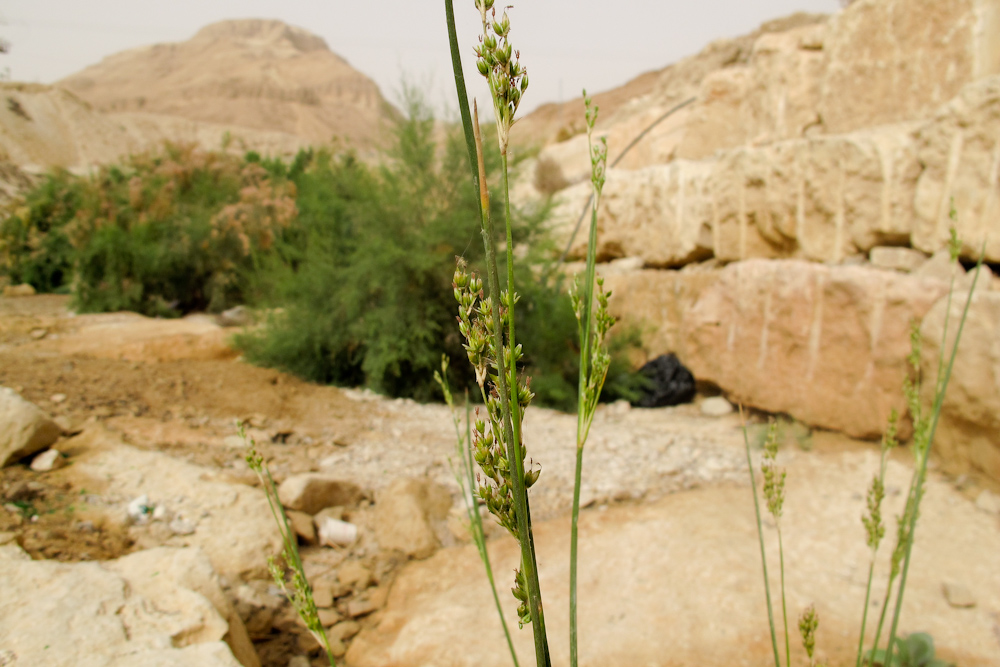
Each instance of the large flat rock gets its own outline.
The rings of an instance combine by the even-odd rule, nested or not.
[[[44,341],[38,346],[44,349],[53,349],[61,354],[96,358],[119,359],[138,362],[161,362],[187,359],[194,360],[230,359],[237,355],[228,345],[227,340],[232,332],[216,324],[209,316],[197,315],[171,320],[144,317],[138,313],[116,313],[79,316],[77,328],[53,341]]]
[[[151,505],[164,507],[166,514],[162,521],[154,518],[135,529],[142,545],[197,546],[204,550],[216,571],[234,581],[239,577],[266,576],[267,557],[279,553],[281,540],[263,492],[257,488],[217,481],[211,470],[155,451],[142,450],[126,444],[116,435],[96,425],[67,442],[67,451],[71,453],[73,465],[68,472],[80,488],[96,489],[108,505],[108,510],[124,518],[128,503],[145,495]],[[177,534],[168,527],[178,517],[195,529],[189,534]]]
[[[752,502],[747,485],[724,485],[676,494],[650,504],[584,511],[581,521],[579,614],[581,665],[603,667],[675,664],[727,667],[768,664],[770,644]],[[869,560],[861,521],[864,488],[878,464],[874,452],[817,454],[781,452],[779,462],[790,467],[783,525],[791,632],[800,611],[815,602],[820,618],[818,656],[833,665],[853,664]],[[932,480],[923,506],[901,623],[902,632],[927,631],[935,637],[940,656],[968,665],[997,664],[1000,654],[994,631],[995,600],[1000,599],[1000,574],[993,554],[1000,553],[1000,526],[940,480]],[[397,580],[378,624],[361,632],[346,657],[357,667],[500,666],[511,664],[482,566],[473,546],[443,550],[427,560],[408,565]],[[568,664],[568,519],[536,524],[535,533],[553,664]],[[489,543],[498,587],[521,660],[532,665],[531,629],[517,630],[514,601],[507,591],[519,553],[510,538]],[[979,604],[973,609],[952,609],[941,592],[942,580],[951,578],[975,590]],[[887,517],[900,510],[909,473],[907,465],[889,464]],[[766,527],[774,596],[778,594],[776,534],[770,521]],[[885,587],[887,545],[882,546],[873,595],[880,599]],[[793,665],[806,661],[796,634],[792,650]]]
[[[169,561],[178,554],[159,554],[153,558],[135,555],[105,564],[32,561],[17,545],[0,546],[0,646],[14,655],[14,665],[44,665],[52,667],[241,667],[223,638],[230,632],[229,623],[218,611],[209,598],[199,591],[198,574],[180,575],[169,567]],[[249,662],[242,667],[255,667],[258,663]],[[233,622],[243,625],[237,616]]]

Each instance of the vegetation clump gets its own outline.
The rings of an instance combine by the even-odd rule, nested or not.
[[[237,336],[237,344],[251,362],[281,369],[315,382],[367,387],[389,395],[429,400],[441,397],[432,376],[443,353],[454,362],[464,357],[449,291],[456,256],[463,256],[476,271],[485,261],[478,228],[478,194],[468,181],[460,135],[452,131],[440,142],[434,118],[416,90],[405,91],[406,113],[395,126],[391,144],[378,164],[363,163],[354,154],[321,148],[304,150],[290,160],[263,157],[251,151],[242,156],[172,144],[132,156],[84,178],[55,170],[0,218],[0,273],[14,283],[30,282],[38,292],[71,292],[76,310],[83,312],[135,311],[149,316],[176,317],[195,311],[218,312],[244,302],[265,311],[266,326]],[[533,388],[540,403],[568,410],[574,408],[578,348],[572,306],[560,279],[543,266],[554,253],[542,226],[548,209],[543,205],[529,211],[511,210],[511,243],[527,251],[515,268],[522,301],[516,323],[534,350],[518,363],[536,379]],[[629,341],[623,337],[614,351],[609,383],[618,395],[628,396],[632,380],[623,348]],[[490,141],[484,155],[486,172],[496,174],[501,164],[498,144]],[[454,363],[460,387],[473,386],[472,371]],[[504,214],[499,202],[493,205],[493,215]]]

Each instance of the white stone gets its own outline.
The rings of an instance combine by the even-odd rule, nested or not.
[[[49,449],[35,456],[30,465],[31,470],[38,472],[48,472],[58,467],[62,461],[60,452],[55,449]]]
[[[316,518],[316,523],[318,538],[321,545],[328,546],[349,546],[357,539],[358,531],[357,527],[353,524],[327,516],[321,516]]]
[[[704,399],[701,403],[700,407],[701,413],[707,416],[713,416],[717,417],[727,415],[733,412],[734,409],[731,403],[722,396],[715,396]]]

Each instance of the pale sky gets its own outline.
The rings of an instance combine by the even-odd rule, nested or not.
[[[0,0],[0,36],[10,44],[10,53],[0,56],[0,70],[8,68],[12,80],[51,83],[115,52],[152,43],[185,41],[206,24],[230,18],[276,18],[323,36],[330,48],[377,82],[386,97],[396,102],[402,75],[431,89],[430,101],[438,108],[454,107],[443,0],[437,0],[121,0]],[[801,11],[833,14],[839,9],[839,0],[696,0],[687,2],[638,0],[510,0],[511,43],[521,51],[521,63],[528,68],[531,85],[522,105],[523,112],[546,102],[575,98],[584,86],[594,93],[614,87],[646,71],[658,69],[698,51],[712,40],[748,33],[764,21]],[[480,28],[473,0],[454,0],[468,79],[475,79],[472,50]],[[470,93],[483,97],[474,87]]]

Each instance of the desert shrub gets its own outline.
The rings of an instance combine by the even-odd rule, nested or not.
[[[4,214],[0,227],[0,275],[6,276],[12,283],[30,283],[39,293],[68,290],[72,277],[74,251],[64,228],[75,216],[83,197],[83,182],[65,170],[54,170],[47,174],[38,186],[29,192],[23,200],[13,203]]]
[[[123,165],[103,168],[86,185],[83,202],[68,231],[76,251],[76,306],[83,311],[131,310],[145,314],[167,316],[197,310],[217,311],[243,301],[249,272],[296,218],[294,185],[273,177],[261,164],[188,146],[167,144],[163,150],[131,156]]]
[[[303,151],[283,169],[298,191],[298,224],[265,262],[254,289],[259,305],[276,309],[265,329],[238,337],[238,344],[251,362],[279,368],[316,382],[365,386],[387,394],[425,400],[441,396],[432,374],[445,354],[456,370],[469,368],[455,324],[456,309],[451,287],[456,256],[462,256],[475,267],[483,263],[476,196],[467,176],[468,160],[460,135],[450,134],[441,146],[434,141],[434,119],[419,99],[409,98],[408,117],[395,127],[393,142],[382,165],[373,168],[349,154],[335,156],[320,150]],[[540,259],[549,249],[540,224],[547,211],[515,212],[514,242],[530,249],[525,263],[518,266],[524,307],[518,311],[518,324],[535,355],[525,361],[540,401],[569,410],[574,404],[576,392],[576,322],[567,296],[554,284],[544,284],[537,278]],[[491,170],[499,167],[499,157],[495,149],[489,159]],[[458,380],[463,386],[474,379],[470,368]],[[499,200],[492,203],[502,217]]]

